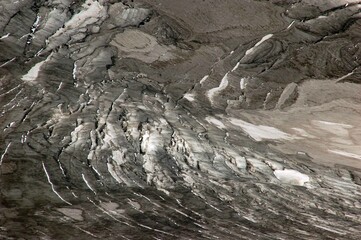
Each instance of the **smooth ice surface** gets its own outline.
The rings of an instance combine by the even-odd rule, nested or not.
[[[290,135],[276,128],[268,126],[262,125],[255,125],[239,119],[231,118],[229,120],[232,124],[240,127],[251,137],[255,140],[257,141],[268,140],[278,140],[276,139],[290,140],[294,138]]]
[[[278,179],[283,183],[302,186],[307,182],[309,182],[310,179],[308,175],[300,173],[299,171],[290,169],[285,169],[283,170],[276,170],[275,169],[274,174],[276,177]]]
[[[44,61],[42,61],[34,65],[34,67],[33,67],[29,70],[27,74],[24,75],[21,79],[24,81],[31,81],[35,80],[38,76],[40,69],[42,66],[46,61],[45,59]]]

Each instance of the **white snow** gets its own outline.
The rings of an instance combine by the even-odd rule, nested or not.
[[[191,93],[186,93],[186,95],[185,93],[183,97],[189,101],[191,102],[195,101],[195,97],[194,99],[195,95]]]
[[[63,84],[63,82],[61,82],[58,87],[57,90],[57,91],[61,90],[61,88]]]
[[[32,27],[31,32],[34,33],[40,24],[39,25],[41,18],[42,17],[38,15],[35,22],[34,23]]]
[[[74,80],[76,80],[77,64],[75,62],[74,65],[72,75]]]
[[[1,38],[0,36],[0,39],[4,39],[8,37],[9,37],[10,33],[6,33],[8,34],[2,36]]]
[[[336,126],[342,127],[345,128],[351,128],[354,126],[347,124],[339,123],[324,121],[316,121],[318,122],[325,125]]]
[[[94,170],[94,171],[99,177],[103,177],[102,176],[98,170],[93,166],[90,167]]]
[[[327,151],[333,153],[343,156],[353,158],[361,160],[361,155],[356,154],[348,152],[347,152],[340,150],[329,150]]]
[[[313,225],[324,230],[331,232],[336,233],[340,235],[346,235],[346,233],[344,232],[338,231],[334,229],[333,230],[334,226],[324,227],[326,226],[317,225]]]
[[[82,11],[77,14],[76,14],[65,24],[65,28],[69,29],[70,28],[72,29],[78,27],[82,27],[93,23],[97,21],[99,16],[101,16],[102,11],[104,7],[97,1],[91,0],[87,0],[82,6],[85,10],[86,11]]]
[[[151,155],[156,153],[162,145],[162,137],[159,133],[158,131],[154,131],[146,130],[143,136],[143,140],[141,144],[141,150]]]
[[[17,85],[17,86],[11,89],[4,93],[0,94],[0,97],[4,96],[16,90],[20,87],[20,84]]]
[[[346,78],[352,75],[353,73],[354,75],[354,71],[351,71],[353,72],[348,72],[350,73],[346,74],[343,76],[336,79],[336,82],[341,81]]]
[[[208,116],[204,119],[208,122],[216,126],[217,128],[224,129],[226,128],[222,121],[219,120],[213,117],[209,116]]]
[[[245,56],[251,54],[256,48],[257,47],[263,43],[265,41],[269,39],[273,36],[273,34],[269,34],[265,36],[264,36],[261,40],[254,45],[255,46],[251,48],[246,51]]]
[[[275,169],[274,174],[276,177],[278,179],[283,183],[295,185],[302,186],[307,182],[309,182],[310,179],[308,175],[300,173],[299,171],[291,169],[286,169],[282,170],[276,170]]]
[[[109,172],[114,179],[119,183],[123,183],[123,182],[119,177],[114,169],[114,166],[112,164],[108,163],[107,162],[107,167]]]
[[[77,143],[76,142],[78,139],[78,134],[80,133],[84,126],[82,124],[78,126],[74,129],[75,130],[71,132],[71,141],[70,145],[71,144]]]
[[[112,157],[115,162],[119,165],[121,165],[125,163],[126,161],[123,156],[124,156],[124,153],[122,151],[118,150],[113,150],[112,153]],[[108,143],[113,143],[113,141],[112,141]],[[114,137],[113,139],[115,139]]]
[[[49,175],[45,166],[44,162],[42,162],[43,169],[46,175],[48,182],[50,185],[52,189],[52,190],[61,200],[69,205],[73,205],[72,204],[65,200],[55,189],[53,183],[52,183]]]
[[[245,78],[241,78],[240,83],[240,89],[243,90],[245,89],[247,84],[245,80],[247,80]]]
[[[49,37],[45,51],[49,51],[63,44],[69,40],[73,35],[77,34],[80,30],[84,31],[87,26],[96,23],[100,19],[104,18],[106,14],[106,7],[102,6],[98,1],[90,0],[86,0],[82,6],[83,10],[76,14],[72,16],[70,20],[65,23],[64,27],[57,30],[55,34]]]
[[[39,56],[44,49],[45,48],[41,48],[35,55],[35,56]]]
[[[229,82],[228,81],[228,73],[226,73],[222,79],[220,84],[219,86],[209,90],[207,93],[207,95],[212,104],[213,104],[213,99],[215,95],[224,90],[227,88]]]
[[[294,21],[293,20],[287,28],[288,29],[296,22]]]
[[[239,67],[240,63],[239,61],[232,70],[232,73],[234,71]]]
[[[27,134],[22,134],[21,141],[22,144],[26,142],[27,140]]]
[[[88,188],[95,194],[96,194],[95,190],[91,187],[89,183],[85,177],[84,173],[83,175],[82,173],[82,177]]]
[[[278,139],[289,140],[295,139],[296,138],[276,128],[268,126],[262,125],[255,125],[239,119],[231,118],[229,120],[232,124],[240,127],[251,137],[255,140],[257,141],[261,141],[264,139],[269,139],[274,140]]]
[[[5,66],[16,59],[16,57],[15,57],[10,60],[1,65],[0,64],[0,68]]]
[[[10,146],[11,146],[12,142],[9,142],[9,143],[5,149],[4,153],[1,155],[0,160],[0,165],[1,167],[4,158],[8,151]]]
[[[31,34],[29,33],[26,34],[19,38],[19,40],[20,40],[29,36]]]
[[[23,75],[23,77],[21,79],[24,81],[31,81],[35,80],[38,76],[40,69],[44,63],[45,63],[51,58],[52,54],[50,54],[46,59],[36,64],[29,70],[27,74]]]
[[[208,79],[209,75],[206,75],[200,80],[200,84],[202,84]]]

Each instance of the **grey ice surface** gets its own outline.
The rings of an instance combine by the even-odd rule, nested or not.
[[[0,0],[0,239],[338,239],[360,239],[361,233],[361,44],[361,2],[353,0],[269,0],[118,0],[48,0]]]

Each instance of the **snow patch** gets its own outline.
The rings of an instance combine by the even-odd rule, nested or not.
[[[95,194],[96,194],[95,190],[91,187],[89,183],[85,177],[85,176],[83,173],[82,176],[83,180],[89,189]]]
[[[292,21],[288,27],[286,28],[288,29],[292,27],[295,22],[296,21]]]
[[[223,122],[213,117],[208,116],[204,119],[208,122],[214,125],[218,128],[223,129],[227,128],[226,127],[223,123]]]
[[[78,64],[74,63],[72,74],[74,80],[76,80],[77,69],[77,65]]]
[[[240,89],[243,90],[246,88],[247,82],[246,84],[246,79],[244,78],[243,77],[240,81]]]
[[[10,60],[1,65],[0,64],[0,68],[5,66],[10,63],[16,59],[16,57],[15,57]]]
[[[0,36],[0,40],[4,39],[10,36],[10,33],[6,33],[8,34],[2,36],[1,38]]]
[[[114,168],[115,168],[111,163],[107,163],[107,167],[109,172],[114,179],[119,183],[120,183],[120,184],[124,182],[119,177],[116,172]]]
[[[61,82],[58,87],[57,90],[57,91],[61,90],[63,83],[64,82]]]
[[[38,15],[35,22],[34,23],[32,27],[31,32],[34,33],[39,26],[40,24],[41,16]]]
[[[191,93],[186,93],[186,95],[185,93],[183,97],[189,101],[191,102],[195,101],[195,97],[194,99],[195,95]]]
[[[339,78],[337,78],[336,82],[341,81],[346,78],[354,74],[354,71],[351,72]]]
[[[290,169],[286,169],[282,170],[276,170],[275,169],[274,174],[276,177],[278,179],[283,183],[294,185],[303,186],[307,181],[308,183],[310,179],[308,175],[300,173],[299,171]]]
[[[232,73],[234,71],[239,67],[240,63],[239,61],[232,70]]]
[[[0,167],[2,164],[3,160],[9,149],[12,143],[11,141],[10,144],[9,142],[5,150],[4,149],[4,153],[1,155],[0,160]]]
[[[336,126],[337,126],[345,128],[353,128],[353,126],[348,124],[339,123],[324,121],[316,121],[318,122],[325,125]]]
[[[97,21],[99,16],[101,16],[102,11],[104,7],[97,1],[91,0],[87,0],[82,6],[85,10],[86,11],[82,11],[77,14],[76,14],[65,24],[65,28],[71,28],[73,29],[77,27],[82,27],[93,23]]]
[[[34,65],[35,66],[31,68],[26,75],[25,74],[22,78],[23,81],[31,81],[35,80],[38,76],[38,72],[40,71],[40,67],[45,63],[45,59],[44,61],[42,61]]]
[[[241,127],[243,131],[244,131],[252,138],[257,141],[262,141],[263,139],[274,140],[278,139],[289,140],[295,139],[296,138],[276,128],[268,126],[262,125],[255,125],[239,119],[231,118],[228,120],[234,125]]]
[[[273,36],[273,34],[269,34],[265,36],[261,39],[261,40],[254,45],[255,46],[251,48],[246,51],[245,56],[249,55],[250,54],[260,45],[264,42],[269,39]]]
[[[206,75],[200,80],[200,84],[202,84],[208,79],[209,75]]]
[[[50,59],[51,55],[51,53],[46,59],[36,64],[29,70],[27,74],[23,75],[21,79],[24,81],[31,81],[35,80],[38,76],[40,69],[44,63],[45,63]]]
[[[77,34],[86,30],[85,28],[90,25],[95,23],[101,19],[105,17],[106,12],[106,8],[97,1],[91,0],[87,0],[82,6],[83,10],[78,13],[73,15],[71,19],[65,23],[63,27],[57,30],[55,34],[50,37],[46,42],[47,47],[45,51],[49,51],[67,42],[73,35]]]
[[[225,74],[221,81],[220,85],[218,87],[211,89],[207,92],[207,96],[213,105],[213,99],[215,95],[224,90],[227,88],[229,82],[228,79],[228,74],[229,73]]]
[[[304,129],[298,128],[292,128],[296,133],[302,137],[311,138],[316,138],[316,137],[310,134],[306,131]]]
[[[160,146],[162,146],[162,141],[161,136],[158,131],[154,131],[146,130],[143,136],[143,140],[141,144],[141,150],[146,153],[151,155],[156,153],[159,149]]]
[[[333,153],[343,156],[353,158],[361,160],[361,155],[356,154],[347,152],[340,150],[329,150],[327,151]]]
[[[54,185],[51,180],[46,168],[44,162],[42,162],[43,169],[46,175],[48,182],[49,183],[51,187],[53,192],[64,202],[69,205],[73,205],[72,204],[64,199],[55,189]]]

